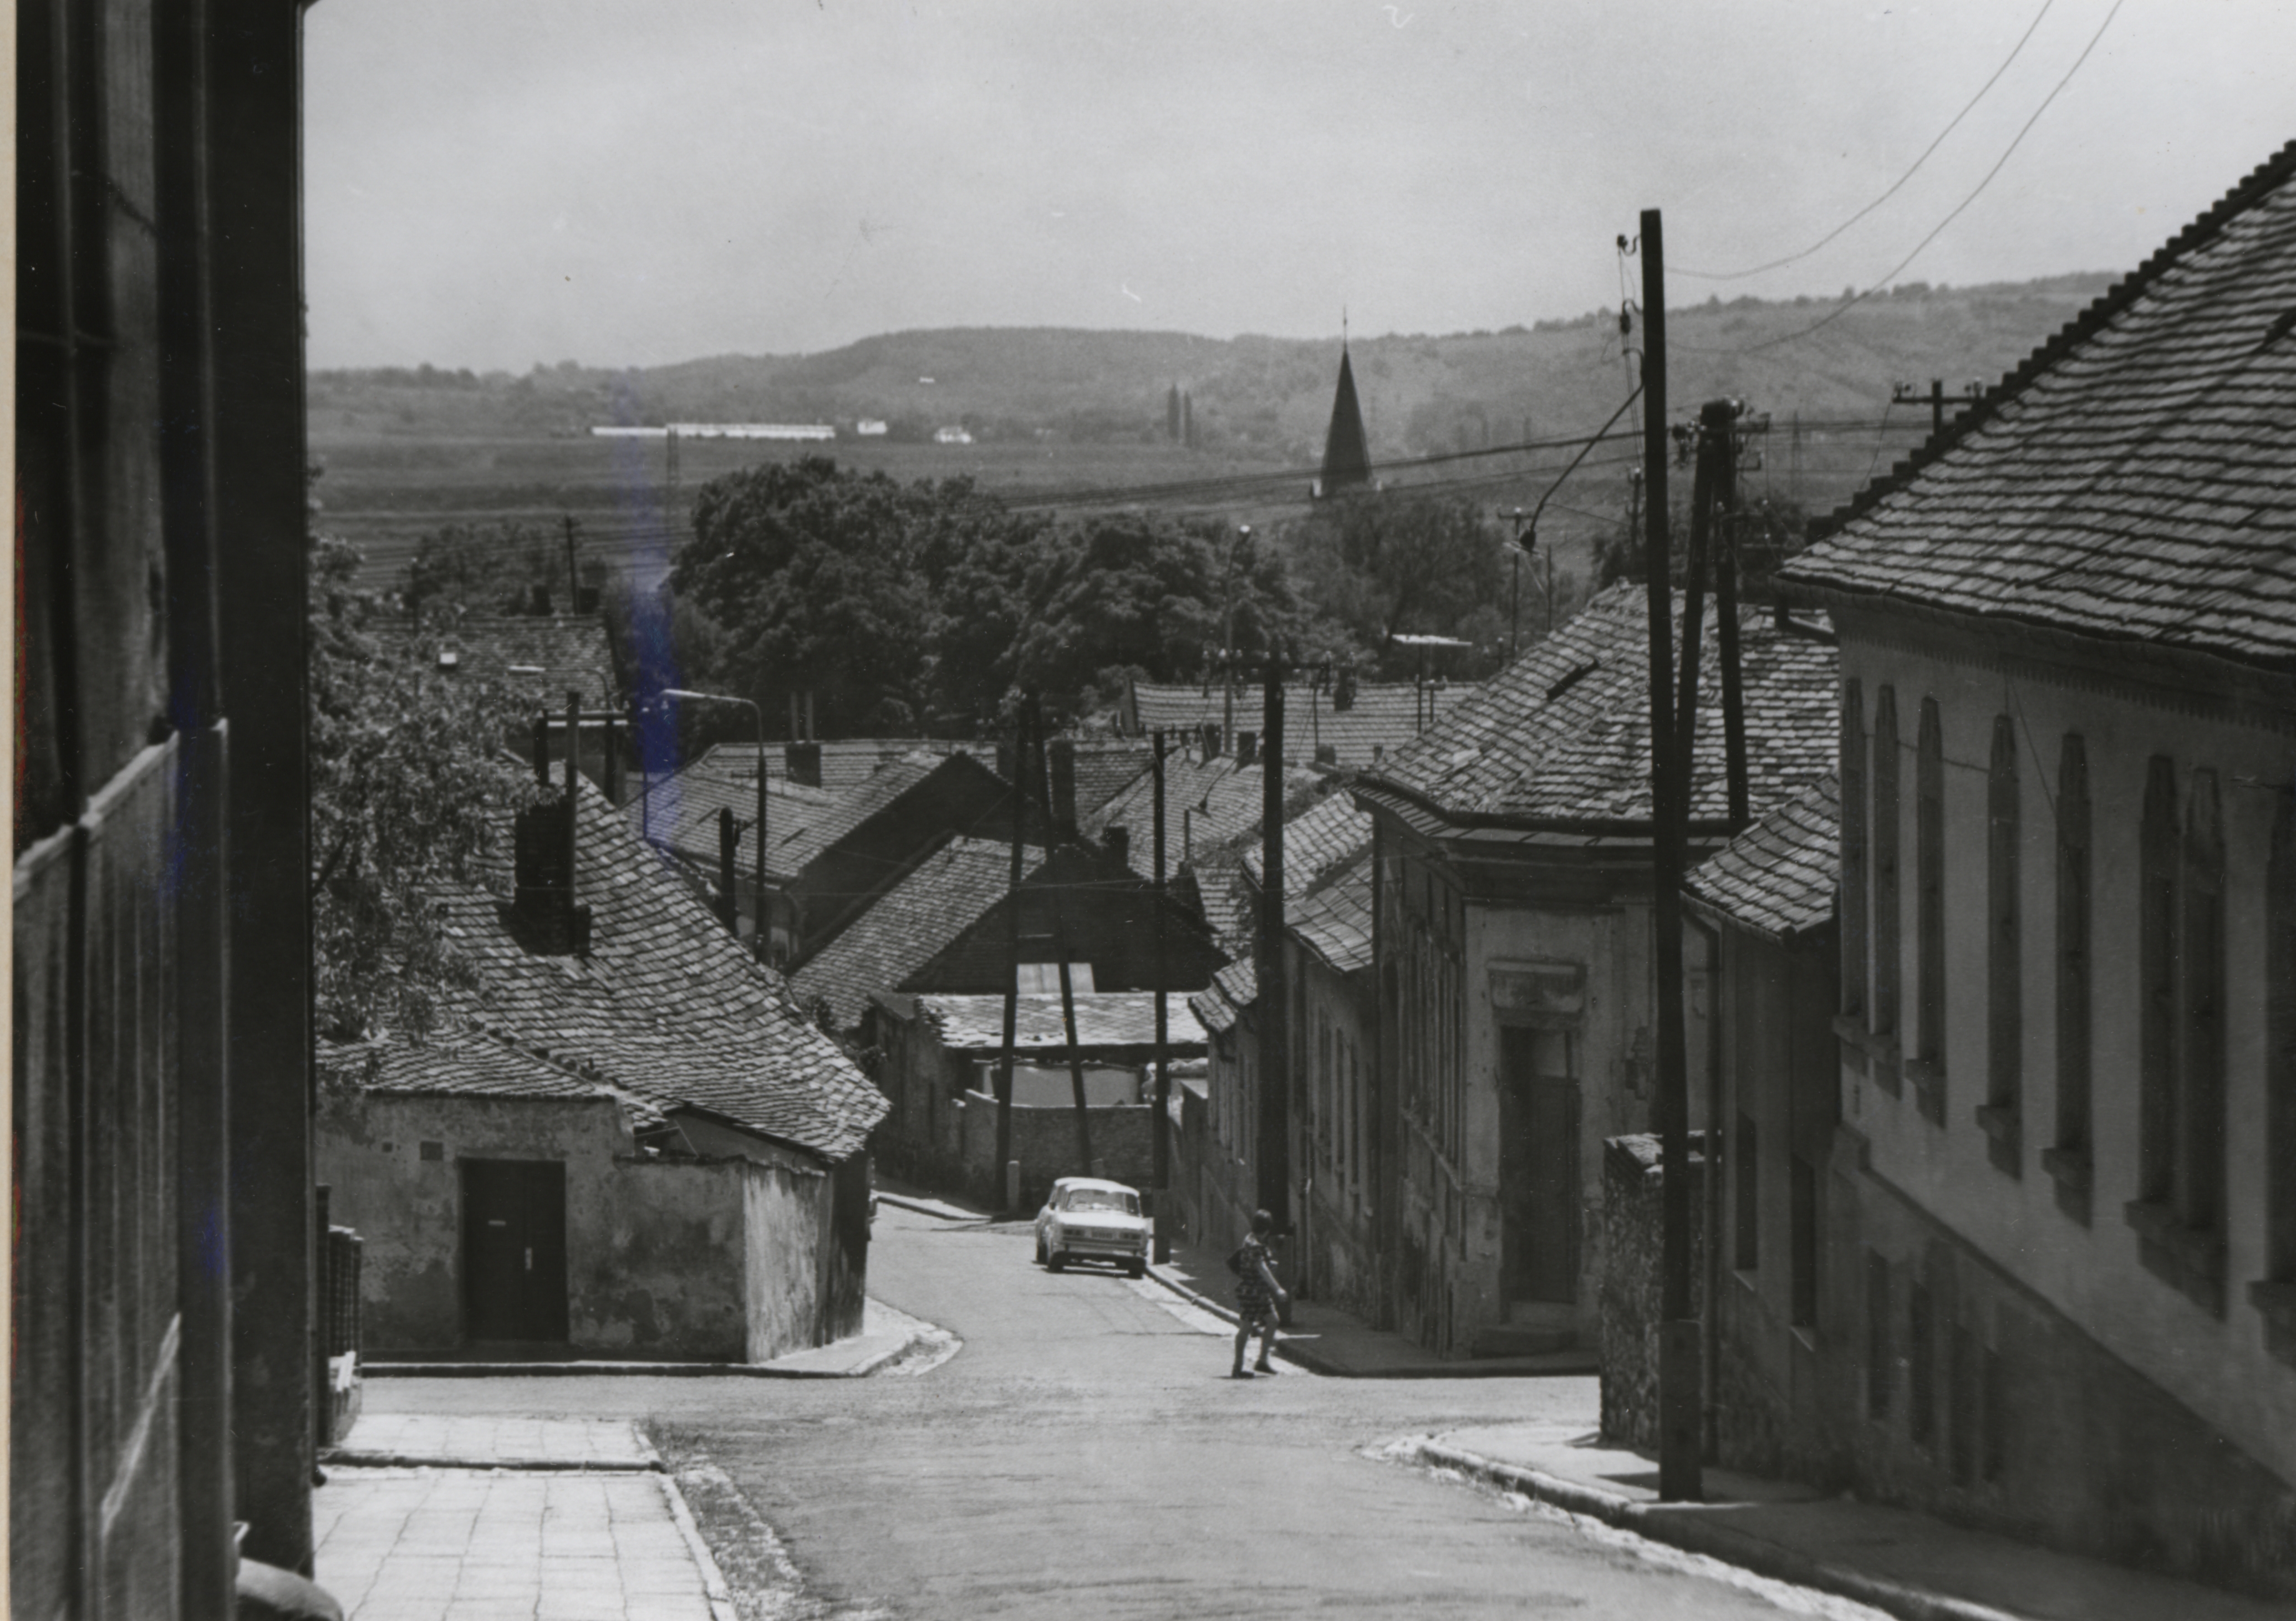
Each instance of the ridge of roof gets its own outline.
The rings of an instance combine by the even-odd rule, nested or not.
[[[2093,336],[2157,282],[2166,271],[2215,238],[2232,221],[2296,173],[2296,140],[2292,140],[2254,169],[2011,368],[1953,421],[1821,519],[1809,524],[1808,537],[1815,544],[1864,515],[1991,420],[2079,344]],[[1783,579],[1792,579],[1792,561],[1779,571]]]

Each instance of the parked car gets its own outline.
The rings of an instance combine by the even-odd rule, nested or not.
[[[1035,1223],[1036,1262],[1057,1273],[1071,1261],[1103,1261],[1124,1267],[1130,1277],[1143,1276],[1148,1259],[1152,1224],[1142,1213],[1139,1192],[1128,1185],[1099,1178],[1067,1177],[1056,1181]]]

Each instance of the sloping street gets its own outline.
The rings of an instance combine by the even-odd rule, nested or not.
[[[1427,1616],[1753,1617],[1782,1613],[1751,1578],[1700,1574],[1682,1556],[1580,1531],[1555,1517],[1374,1455],[1395,1438],[1467,1425],[1592,1414],[1593,1379],[1344,1380],[1299,1372],[1231,1381],[1226,1327],[1150,1282],[1094,1269],[1051,1274],[1033,1265],[1027,1226],[948,1223],[889,1207],[879,1215],[871,1262],[873,1291],[895,1306],[954,1330],[964,1349],[930,1371],[849,1380],[693,1379],[380,1379],[369,1388],[369,1412],[620,1414],[642,1418],[676,1472],[746,1615],[1146,1618],[1343,1612]],[[1786,1592],[1801,1613],[1850,1616],[1854,1605]]]

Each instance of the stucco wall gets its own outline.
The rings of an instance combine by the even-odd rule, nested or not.
[[[450,1350],[463,1345],[461,1168],[463,1159],[555,1160],[564,1164],[570,1343],[576,1351],[636,1356],[739,1359],[744,1353],[742,1162],[642,1161],[617,1104],[609,1099],[567,1101],[373,1097],[329,1097],[317,1123],[318,1176],[332,1187],[332,1214],[365,1237],[362,1291],[366,1351],[384,1354]],[[437,1158],[423,1158],[423,1144],[437,1143]]]
[[[1152,1170],[1152,1105],[1100,1106],[1086,1109],[1093,1166],[1080,1165],[1074,1107],[1027,1107],[1016,1104],[1011,1109],[1011,1154],[1020,1162],[1023,1208],[1036,1208],[1059,1176],[1097,1174],[1137,1187],[1150,1186]],[[979,1197],[1001,1196],[1002,1171],[996,1161],[996,1108],[993,1096],[975,1090],[960,1099],[963,1159],[968,1186]]]
[[[1368,973],[1361,984],[1340,974],[1293,941],[1288,946],[1293,984],[1300,987],[1306,1018],[1292,1051],[1306,1083],[1298,1091],[1304,1103],[1292,1168],[1303,1183],[1294,1199],[1308,1273],[1303,1283],[1311,1298],[1332,1301],[1367,1319],[1376,1320],[1384,1288],[1373,1232],[1373,1182],[1379,1052]],[[1343,1072],[1323,1083],[1318,1075],[1321,1031],[1341,1036],[1356,1053],[1353,1096]]]
[[[2296,1368],[2271,1357],[2247,1284],[2265,1276],[2267,929],[2262,896],[2276,788],[2287,782],[2292,739],[2265,716],[2095,671],[2079,673],[1977,643],[1951,651],[1933,637],[1922,649],[1882,640],[1886,626],[1845,625],[1842,674],[1860,684],[1869,738],[1879,688],[1895,686],[1900,743],[1902,870],[1905,873],[1903,1007],[1915,1009],[1915,751],[1922,699],[1939,700],[1945,758],[1946,1102],[1942,1126],[1921,1117],[1910,1083],[1891,1097],[1855,1048],[1843,1046],[1844,1121],[1869,1147],[1873,1174],[1939,1219],[2129,1368],[2251,1451],[2284,1480],[2296,1480]],[[2122,1207],[2138,1195],[2140,1008],[2137,880],[2147,759],[2157,753],[2175,760],[2181,810],[2196,767],[2218,773],[2225,844],[2226,1308],[2219,1319],[2145,1267]],[[2039,1152],[2051,1142],[2055,1108],[2054,804],[2061,737],[2072,731],[2085,738],[2092,809],[2094,1197],[2087,1224],[2062,1208]],[[1987,781],[1993,717],[2012,715],[2020,747],[2023,1143],[2020,1175],[1993,1165],[1972,1110],[1984,1101],[1987,1068]]]
[[[829,1232],[830,1178],[827,1172],[750,1162],[742,1178],[742,1207],[745,1234],[745,1352],[747,1360],[759,1362],[826,1341],[818,1307]]]

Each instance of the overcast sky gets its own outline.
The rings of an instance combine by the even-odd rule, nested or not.
[[[1671,305],[1740,294],[1834,293],[1881,279],[1974,189],[2095,38],[2095,48],[1987,187],[1900,277],[1956,283],[2130,267],[2296,132],[2296,0],[2035,0],[1878,4],[1846,0],[1517,0],[1517,4],[1268,0],[325,0],[307,13],[308,354],[314,366],[418,363],[523,371],[537,362],[647,364],[714,354],[815,352],[887,330],[947,325],[1068,325],[1324,337],[1348,315],[1357,334],[1489,329],[1616,304],[1617,238],[1646,206],[1664,209]],[[1816,254],[1748,279],[1697,281],[1808,248],[1893,184],[2006,61],[1997,82],[1896,195]]]

